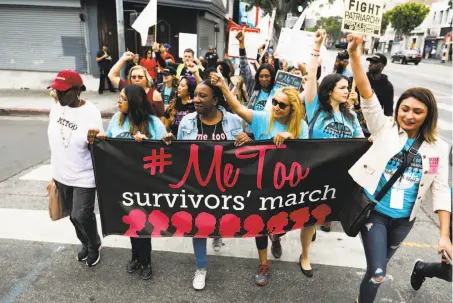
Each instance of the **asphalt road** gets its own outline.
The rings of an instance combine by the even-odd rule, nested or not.
[[[130,256],[127,239],[105,238],[101,262],[96,268],[87,268],[74,259],[79,248],[73,231],[67,223],[48,223],[45,188],[47,177],[45,170],[49,157],[46,129],[47,119],[34,117],[26,118],[0,117],[0,151],[0,168],[0,302],[199,302],[354,302],[365,266],[359,239],[349,239],[341,233],[341,229],[336,222],[332,233],[328,234],[318,231],[318,238],[312,248],[312,262],[314,277],[309,279],[302,275],[297,264],[300,248],[297,231],[283,237],[284,252],[282,260],[271,260],[271,282],[265,287],[260,288],[253,284],[253,276],[257,268],[258,262],[253,240],[226,240],[226,245],[220,253],[213,253],[208,245],[209,256],[207,285],[205,291],[197,292],[192,289],[192,278],[195,268],[190,239],[179,239],[177,243],[161,239],[153,239],[154,252],[152,257],[154,276],[150,281],[141,281],[137,275],[130,275],[125,272],[125,266]],[[439,231],[435,223],[426,213],[421,212],[413,229],[388,266],[386,282],[381,287],[376,302],[452,302],[452,284],[442,281],[428,279],[418,293],[412,290],[409,283],[409,277],[415,260],[419,258],[433,262],[438,260],[435,248]],[[422,63],[418,66],[401,66],[389,63],[385,71],[394,85],[397,96],[410,86],[422,85],[433,90],[444,108],[440,114],[442,119],[448,122],[441,131],[441,135],[451,138],[451,111],[446,110],[452,106],[450,77],[448,68]]]

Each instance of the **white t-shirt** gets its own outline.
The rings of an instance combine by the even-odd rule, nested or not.
[[[53,177],[56,181],[69,186],[87,188],[96,188],[90,151],[88,149],[87,135],[89,129],[98,129],[103,133],[103,128],[101,114],[94,104],[86,101],[85,105],[78,108],[72,108],[68,106],[61,106],[58,102],[52,107],[49,117],[48,136],[51,153],[51,164]]]

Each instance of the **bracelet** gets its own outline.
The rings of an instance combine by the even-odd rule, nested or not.
[[[320,55],[318,54],[312,53],[311,55],[315,57],[320,57]]]
[[[313,51],[318,52],[320,52],[320,50],[314,49],[313,50]]]

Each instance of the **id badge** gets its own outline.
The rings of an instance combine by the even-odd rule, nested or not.
[[[390,208],[399,210],[403,209],[404,195],[404,190],[399,188],[392,188],[391,192],[390,203]]]

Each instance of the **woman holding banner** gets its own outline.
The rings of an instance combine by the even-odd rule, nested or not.
[[[272,100],[272,112],[252,110],[241,104],[231,92],[220,74],[214,74],[211,79],[212,83],[216,86],[220,88],[233,112],[247,122],[256,140],[267,140],[273,138],[274,142],[277,146],[281,146],[285,140],[292,139],[308,139],[308,126],[304,120],[305,112],[298,91],[293,88],[282,88],[276,91],[274,98]],[[267,258],[268,236],[256,237],[256,245],[258,250],[260,263],[258,272],[255,276],[255,283],[260,286],[266,285],[269,280],[269,267]],[[278,255],[281,256],[280,235],[273,235],[271,239],[274,241],[274,250],[280,248]]]
[[[163,124],[158,117],[157,118],[151,105],[148,101],[147,95],[142,87],[134,84],[130,84],[125,86],[118,99],[118,104],[119,112],[114,115],[111,120],[108,127],[107,134],[103,134],[96,130],[89,130],[88,135],[88,139],[90,143],[94,143],[94,138],[103,139],[107,137],[112,138],[132,139],[138,142],[145,140],[162,140],[167,133]],[[144,280],[150,279],[152,275],[151,258],[151,237],[143,238],[130,237],[132,249],[132,257],[125,270],[129,273],[133,273],[141,268],[140,276]],[[122,219],[126,223],[133,219],[126,216]]]
[[[305,106],[307,113],[307,119],[309,123],[309,136],[313,139],[329,139],[362,138],[364,137],[363,133],[355,112],[350,109],[347,102],[349,94],[348,83],[348,77],[338,74],[331,74],[326,76],[317,87],[317,70],[319,62],[320,51],[325,35],[324,31],[318,30],[315,35],[314,48],[311,55],[311,60],[309,64],[307,79],[304,92],[305,96]],[[303,273],[308,277],[312,277],[313,273],[310,265],[309,256],[309,250],[312,238],[316,233],[315,226],[301,229],[302,253],[300,259],[300,266]]]
[[[195,107],[196,112],[188,114],[183,118],[179,126],[177,137],[178,140],[196,140],[200,141],[209,140],[219,141],[236,140],[235,145],[240,146],[252,140],[243,132],[241,119],[235,115],[228,112],[224,109],[225,101],[224,96],[219,88],[212,85],[210,81],[204,81],[197,85],[193,102]],[[197,290],[204,290],[207,271],[207,238],[193,238],[193,245],[197,268],[193,280],[193,288]],[[212,245],[222,245],[221,238],[215,238]]]
[[[438,245],[439,254],[443,251],[452,257],[452,244],[449,237],[450,233],[451,199],[448,184],[448,146],[437,138],[437,124],[438,114],[437,103],[430,90],[423,88],[411,88],[401,95],[396,105],[394,120],[386,117],[365,73],[361,64],[362,45],[363,37],[349,34],[348,39],[349,43],[348,47],[354,79],[363,98],[361,104],[363,113],[373,139],[373,145],[349,171],[353,179],[365,189],[366,199],[376,204],[365,224],[360,231],[367,261],[367,270],[360,286],[358,302],[374,302],[380,284],[384,281],[388,262],[412,228],[422,201],[431,199],[434,212],[438,213],[440,225],[440,237]]]

